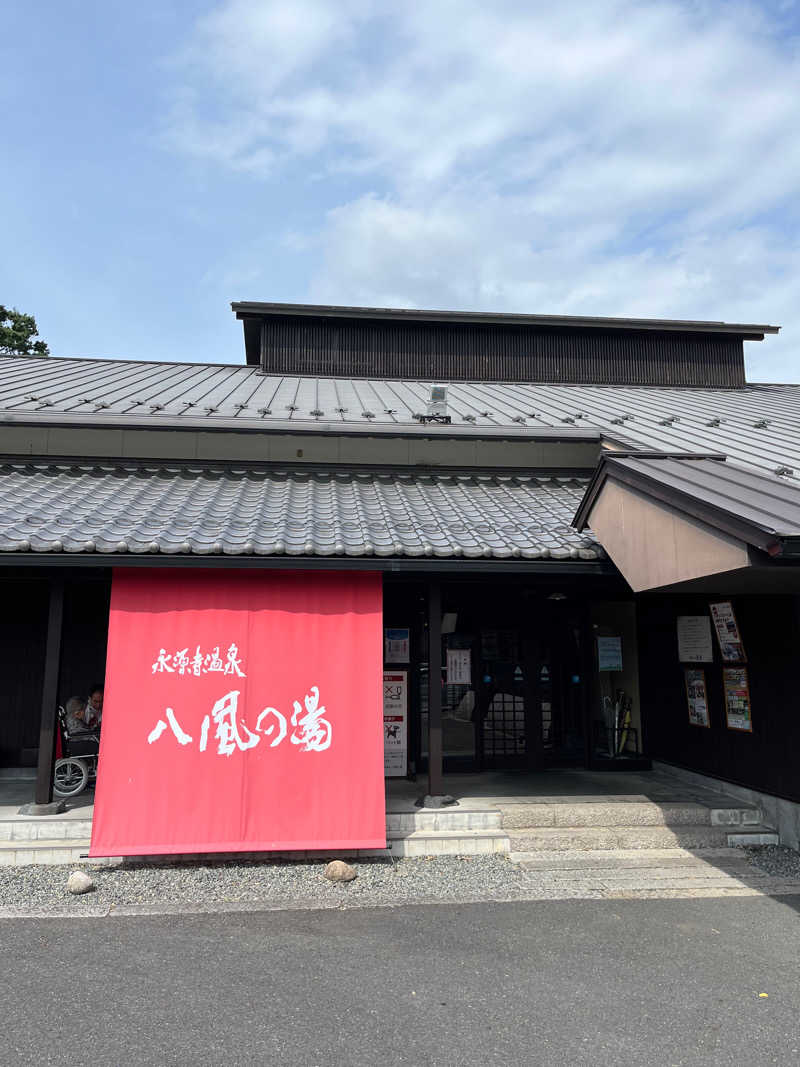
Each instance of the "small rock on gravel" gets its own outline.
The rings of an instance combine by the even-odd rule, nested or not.
[[[95,884],[92,878],[84,872],[79,870],[74,870],[70,875],[67,882],[67,891],[72,894],[76,895],[88,893],[95,888]]]
[[[341,860],[333,860],[326,865],[323,876],[333,882],[352,882],[357,876],[356,871],[352,866]]]

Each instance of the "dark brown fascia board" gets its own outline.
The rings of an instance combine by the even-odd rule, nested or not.
[[[239,471],[253,471],[267,473],[278,471],[310,477],[315,473],[333,474],[338,473],[380,475],[395,474],[407,477],[415,473],[425,477],[469,476],[474,477],[496,476],[505,478],[524,477],[585,480],[591,477],[594,468],[575,467],[521,466],[517,467],[434,465],[421,462],[408,467],[385,463],[308,461],[308,462],[247,459],[198,459],[143,456],[134,457],[37,454],[0,452],[0,465],[20,467],[31,466],[56,467],[72,466],[89,467],[134,467],[150,469],[159,467],[192,471],[200,469],[222,474]]]
[[[714,460],[723,461],[727,460],[727,454],[718,452],[690,452],[678,449],[676,450],[638,449],[632,446],[630,448],[608,451],[603,454],[603,460],[616,460],[630,458],[638,459],[681,460]]]
[[[627,456],[623,453],[613,453],[604,455],[576,512],[572,525],[581,533],[588,525],[591,511],[607,479],[623,484],[665,504],[692,518],[701,521],[766,552],[773,557],[798,554],[800,550],[800,538],[790,536],[783,538],[775,531],[741,518],[723,509],[698,500],[690,494],[663,484],[658,479],[639,472],[632,472],[613,460],[636,457],[637,453],[633,452]],[[718,454],[667,454],[650,452],[637,454],[640,458],[712,459],[724,462],[725,456]]]
[[[606,456],[602,455],[572,520],[571,525],[579,532],[583,532],[588,525],[590,515],[596,500],[606,480]]]
[[[274,570],[320,570],[375,571],[394,573],[423,573],[460,574],[502,573],[548,575],[557,577],[606,576],[619,574],[616,568],[610,561],[546,561],[514,558],[498,560],[465,560],[461,558],[322,557],[316,556],[266,556],[151,554],[52,553],[29,552],[0,552],[0,566],[31,568],[45,567],[120,568],[160,568]]]
[[[433,322],[470,325],[517,325],[535,327],[602,329],[617,330],[732,334],[750,340],[763,340],[765,333],[778,333],[781,327],[763,324],[739,324],[716,321],[624,318],[579,316],[555,316],[505,313],[463,312],[459,311],[361,307],[238,301],[230,304],[238,319],[282,317],[338,318],[419,322]]]
[[[254,433],[305,436],[317,434],[324,436],[356,436],[402,438],[433,438],[506,439],[510,441],[600,442],[601,430],[574,426],[554,427],[522,426],[519,430],[506,427],[484,427],[429,423],[416,425],[366,421],[362,424],[321,421],[299,423],[288,420],[266,420],[180,416],[180,422],[169,416],[76,415],[2,411],[0,425],[100,429],[141,430],[151,429],[183,431]]]

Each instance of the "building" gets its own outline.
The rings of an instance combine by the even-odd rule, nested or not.
[[[752,385],[745,380],[743,342],[761,341],[777,327],[713,322],[579,318],[238,303],[232,308],[244,325],[245,366],[8,357],[0,381],[0,545],[5,612],[0,628],[6,696],[0,715],[0,765],[38,765],[36,802],[50,802],[56,705],[104,674],[112,575],[212,576],[298,574],[379,575],[387,675],[403,676],[408,738],[395,766],[428,778],[423,791],[438,797],[448,768],[643,767],[658,759],[763,795],[787,842],[797,844],[800,789],[792,755],[800,739],[793,652],[800,625],[800,428],[800,386]],[[430,685],[430,664],[441,670],[442,685]],[[370,644],[367,671],[381,654]]]

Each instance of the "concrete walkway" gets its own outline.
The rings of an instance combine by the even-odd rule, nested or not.
[[[472,801],[481,801],[501,807],[508,804],[537,804],[567,800],[572,801],[619,803],[632,801],[660,803],[699,803],[711,807],[742,806],[725,793],[723,785],[704,787],[689,783],[678,775],[662,769],[640,772],[608,772],[573,769],[559,769],[536,772],[518,771],[490,771],[444,776],[444,790],[465,805]],[[428,779],[421,775],[416,782],[398,778],[387,780],[390,799],[413,801],[426,792]]]
[[[538,772],[492,771],[444,776],[444,790],[458,800],[461,806],[469,807],[473,801],[479,808],[502,807],[511,804],[542,804],[575,801],[614,804],[633,802],[671,803],[676,804],[697,803],[716,808],[742,806],[726,794],[722,785],[718,789],[693,785],[666,771],[626,772],[611,773],[564,769]],[[32,772],[26,775],[0,769],[0,821],[22,819],[18,814],[19,807],[33,800],[35,778]],[[397,778],[387,780],[388,811],[409,810],[426,791],[427,781],[423,775],[414,782]],[[66,814],[43,817],[43,821],[70,818],[92,820],[95,790],[89,788],[79,796],[68,800]]]
[[[541,852],[518,862],[523,872],[526,899],[656,899],[800,895],[800,880],[792,880],[768,874],[753,867],[742,850],[730,848],[692,850],[670,848],[622,850]]]
[[[607,773],[576,770],[534,772],[495,771],[444,776],[444,790],[456,798],[463,807],[475,806],[480,809],[495,808],[511,804],[537,804],[579,800],[612,804],[649,801],[655,803],[703,803],[710,807],[741,806],[720,790],[690,785],[665,771]],[[0,770],[0,821],[25,819],[17,813],[21,806],[33,800],[35,776]],[[404,779],[388,779],[388,811],[405,811],[413,809],[416,800],[426,792],[426,779],[421,775],[415,782]],[[37,821],[45,822],[67,819],[92,820],[95,792],[91,787],[78,796],[66,801],[67,811],[62,815],[40,817]]]
[[[8,771],[0,770],[0,823],[15,823],[31,821],[31,816],[19,816],[19,807],[34,801],[35,775],[26,776],[18,773],[12,776]],[[94,798],[94,788],[89,788],[78,796],[66,801],[66,811],[60,815],[34,817],[37,823],[45,824],[69,820],[91,821],[93,816]]]

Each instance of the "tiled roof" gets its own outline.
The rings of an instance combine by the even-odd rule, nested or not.
[[[0,422],[71,417],[93,424],[175,425],[217,427],[232,424],[242,429],[265,428],[391,433],[420,427],[415,415],[425,411],[431,382],[265,376],[256,367],[100,360],[29,359],[8,357],[0,360]],[[800,479],[800,385],[751,384],[740,389],[457,382],[448,387],[448,411],[453,425],[425,427],[430,434],[481,433],[532,437],[541,432],[599,432],[625,446],[656,450],[711,451],[725,453],[732,463]]]
[[[589,479],[513,476],[502,474],[427,474],[372,470],[284,469],[220,466],[14,462],[0,466],[0,552],[85,553],[137,553],[319,556],[448,557],[506,559],[594,560],[606,558],[590,534],[576,532],[570,524]]]

